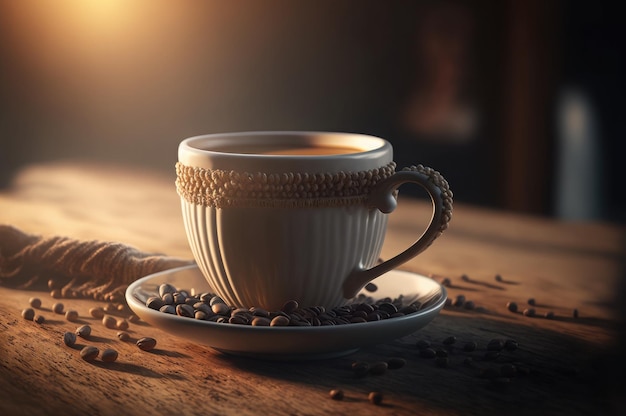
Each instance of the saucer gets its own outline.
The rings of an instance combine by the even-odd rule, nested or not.
[[[214,292],[196,265],[171,269],[146,276],[130,284],[125,295],[129,306],[142,320],[166,332],[188,340],[209,346],[223,353],[278,360],[314,359],[335,357],[353,353],[362,347],[387,342],[411,334],[428,324],[442,309],[448,296],[445,288],[431,278],[405,271],[393,270],[371,281],[378,287],[375,292],[360,291],[375,300],[389,297],[395,299],[401,295],[405,305],[420,301],[425,305],[418,311],[407,315],[378,321],[330,326],[287,327],[266,327],[212,322],[160,312],[147,307],[145,303],[149,296],[158,295],[159,284],[168,283],[180,289],[193,289],[196,293]]]

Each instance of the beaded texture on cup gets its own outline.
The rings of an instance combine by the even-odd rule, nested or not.
[[[413,171],[421,173],[428,176],[430,182],[431,182],[439,188],[441,192],[443,207],[441,220],[439,224],[439,231],[437,237],[446,230],[452,217],[453,205],[453,194],[446,179],[437,171],[432,168],[423,166],[421,165],[406,167],[401,170],[406,171]]]
[[[365,171],[328,173],[295,173],[291,172],[270,174],[259,172],[253,173],[191,167],[178,162],[176,166],[176,186],[178,194],[188,202],[197,205],[219,208],[232,207],[299,207],[342,206],[362,204],[367,200],[370,192],[378,182],[394,174],[396,165],[394,161],[385,166]]]

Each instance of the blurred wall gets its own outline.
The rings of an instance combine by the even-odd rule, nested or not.
[[[398,165],[424,163],[441,171],[451,184],[458,200],[487,206],[550,215],[555,214],[554,187],[559,184],[555,167],[559,162],[556,117],[563,63],[577,51],[562,47],[580,27],[565,24],[570,18],[595,26],[584,13],[575,14],[582,2],[535,1],[341,1],[237,0],[233,1],[155,0],[0,0],[0,183],[8,183],[13,172],[28,162],[75,159],[140,165],[173,173],[177,144],[185,137],[207,133],[252,130],[337,130],[381,135],[394,143]],[[607,10],[601,10],[595,20],[607,19]],[[576,42],[587,42],[584,34]]]

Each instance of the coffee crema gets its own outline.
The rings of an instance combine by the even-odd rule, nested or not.
[[[364,151],[363,149],[341,146],[324,146],[289,144],[283,145],[261,145],[229,146],[217,147],[211,150],[224,153],[243,154],[273,155],[298,156],[313,156],[334,155],[358,153]]]

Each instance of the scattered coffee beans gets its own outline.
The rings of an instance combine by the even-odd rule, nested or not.
[[[117,325],[117,321],[114,317],[109,315],[105,315],[102,320],[103,325],[107,328],[112,329],[116,329]]]
[[[74,322],[78,320],[79,316],[78,312],[75,310],[68,310],[67,312],[66,310],[65,316],[66,320],[71,321],[69,322]]]
[[[406,364],[406,360],[403,358],[398,357],[394,357],[387,360],[387,364],[389,369],[398,369],[404,367]]]
[[[29,300],[29,305],[34,308],[37,309],[41,307],[42,303],[41,299],[40,299],[36,297],[31,297]]]
[[[511,302],[513,301],[509,302],[506,304],[507,308],[510,312],[517,312],[518,310],[518,306],[516,302]]]
[[[572,313],[573,314],[573,318],[577,318],[579,317],[579,313],[578,309],[574,309]]]
[[[54,303],[52,307],[52,311],[57,314],[63,314],[64,312],[64,307],[63,303],[57,302],[58,303]]]
[[[369,373],[373,375],[380,375],[384,374],[387,370],[388,366],[387,362],[383,361],[379,361],[381,362],[376,362],[371,365],[370,366]]]
[[[75,332],[76,335],[82,338],[88,338],[91,334],[91,327],[88,325],[83,325],[79,327],[78,327]]]
[[[65,332],[63,337],[63,341],[65,345],[71,347],[75,345],[76,341],[76,334],[71,332]]]
[[[536,310],[533,308],[527,308],[523,310],[523,315],[529,317],[534,317],[536,314]]]
[[[130,334],[127,332],[123,331],[119,331],[118,333],[117,331],[117,337],[122,341],[129,341],[130,339]]]
[[[536,300],[533,298],[529,298],[527,301],[528,305],[535,306],[536,304]]]
[[[375,391],[373,391],[368,394],[368,399],[372,404],[379,405],[381,404],[383,400],[383,396],[381,392]]]
[[[45,322],[45,317],[43,315],[37,314],[33,319],[34,322],[38,324],[43,324],[41,323]]]
[[[35,310],[32,308],[27,308],[22,311],[22,317],[27,320],[31,321],[34,319],[35,315]]]
[[[356,377],[363,377],[369,373],[370,367],[369,363],[361,361],[357,361],[352,363],[352,369]]]
[[[454,336],[449,336],[443,340],[443,344],[446,345],[451,345],[455,343],[456,341],[456,337]]]
[[[93,346],[86,346],[80,351],[80,355],[82,359],[88,361],[92,361],[96,359],[99,354],[99,349]]]
[[[94,318],[98,319],[102,319],[104,316],[104,309],[101,307],[94,307],[89,309],[89,314]]]
[[[376,292],[378,289],[377,285],[374,283],[370,282],[365,286],[365,290],[369,292]]]
[[[50,292],[50,296],[55,299],[59,299],[63,297],[61,289],[54,289]]]
[[[344,394],[343,390],[339,389],[331,389],[329,393],[331,399],[336,400],[343,400],[344,396]]]
[[[123,319],[120,319],[116,320],[115,328],[119,330],[124,331],[128,329],[129,328],[129,324],[127,320]]]
[[[145,351],[149,351],[154,349],[157,343],[155,339],[150,337],[146,337],[139,339],[136,343],[136,344],[141,350]]]
[[[101,356],[101,360],[104,362],[112,362],[116,361],[118,357],[118,353],[115,349],[107,348],[102,352]]]

